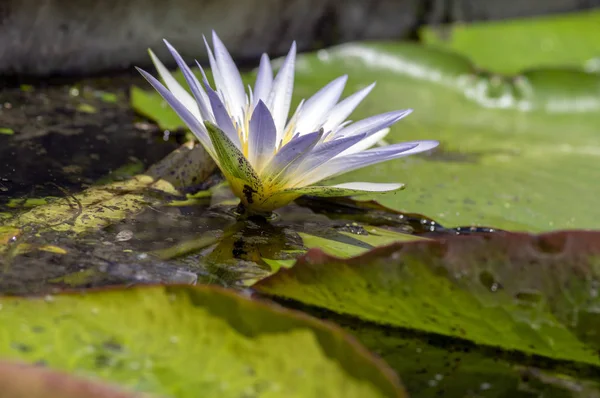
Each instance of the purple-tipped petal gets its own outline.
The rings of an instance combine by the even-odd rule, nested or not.
[[[221,129],[236,146],[239,150],[241,147],[240,139],[230,116],[221,100],[216,92],[208,86],[206,88],[207,92],[210,102],[217,126]]]
[[[349,96],[337,104],[329,113],[323,127],[325,131],[329,131],[334,130],[340,126],[350,115],[354,110],[371,91],[375,87],[375,83],[372,83],[371,85]]]
[[[271,91],[267,103],[273,117],[277,131],[278,137],[278,141],[282,138],[290,107],[293,89],[294,79],[294,74],[296,51],[296,44],[294,41],[282,66],[273,82]]]
[[[217,34],[213,30],[212,38],[216,63],[224,86],[217,89],[227,94],[224,96],[229,102],[230,111],[237,114],[236,120],[241,120],[240,111],[245,108],[245,92],[243,83],[237,67],[225,46],[219,38]]]
[[[297,186],[304,186],[313,184],[321,180],[371,165],[382,162],[427,151],[432,149],[440,144],[436,141],[415,141],[410,142],[395,144],[380,148],[373,149],[345,156],[339,156],[308,174]]]
[[[248,158],[255,169],[260,172],[267,161],[271,159],[275,151],[277,135],[274,122],[269,110],[263,101],[259,100],[254,110],[249,123]]]
[[[295,137],[278,151],[271,161],[266,166],[262,174],[273,180],[280,176],[282,172],[300,157],[312,149],[319,141],[322,136],[322,131],[319,131],[300,136]]]
[[[338,155],[336,156],[343,156],[348,155],[366,150],[374,146],[378,142],[382,140],[389,134],[390,130],[389,128],[385,128],[381,130],[374,133],[369,134],[364,138]]]
[[[295,167],[290,167],[285,171],[289,176],[289,184],[294,185],[310,172],[333,158],[347,149],[358,143],[361,140],[365,138],[365,134],[363,134],[319,143],[310,153],[308,153],[305,157],[302,162]]]
[[[267,54],[262,54],[254,87],[253,104],[254,107],[260,101],[266,102],[270,94],[273,82],[273,73],[271,65],[270,60]]]
[[[163,80],[167,87],[182,104],[197,118],[201,118],[201,115],[195,100],[177,81],[153,52],[149,50],[150,57],[162,80]]]
[[[184,122],[196,136],[211,155],[214,155],[213,146],[203,123],[189,111],[185,105],[172,93],[150,74],[140,68],[136,68],[148,82],[152,85]]]
[[[385,128],[390,126],[411,113],[411,108],[406,110],[402,110],[389,112],[382,114],[373,116],[351,124],[338,131],[335,135],[336,137],[344,136],[348,136],[365,133],[368,135],[375,133]]]
[[[204,119],[213,120],[212,114],[209,110],[209,101],[208,96],[191,70],[177,51],[167,40],[163,40],[171,53],[182,72],[187,83],[191,90],[201,114],[201,118]]]
[[[306,101],[302,110],[302,114],[295,129],[302,134],[314,131],[321,127],[328,113],[336,104],[341,96],[347,81],[347,74],[332,81],[321,89]],[[325,132],[329,131],[324,129]]]

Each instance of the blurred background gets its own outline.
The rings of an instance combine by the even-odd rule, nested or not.
[[[445,23],[494,20],[561,13],[592,8],[600,5],[600,0],[349,0],[342,1],[328,0],[171,0],[89,1],[67,0],[1,0],[0,5],[0,73],[4,75],[86,75],[128,69],[133,65],[148,66],[147,48],[152,48],[167,62],[166,49],[161,43],[162,38],[168,38],[184,56],[201,58],[205,52],[201,37],[212,29],[217,31],[236,60],[252,62],[265,50],[274,56],[284,54],[292,40],[296,40],[301,52],[347,41],[416,38],[418,29],[426,24],[433,25]]]

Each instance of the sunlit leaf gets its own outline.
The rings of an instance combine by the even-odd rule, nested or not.
[[[475,344],[523,354],[545,357],[549,360],[570,362],[572,367],[590,370],[600,367],[599,349],[600,343],[598,309],[600,298],[597,293],[600,270],[597,261],[600,255],[600,233],[586,232],[565,232],[538,236],[521,234],[494,234],[481,237],[457,237],[436,241],[402,243],[378,249],[360,256],[345,260],[328,256],[319,251],[310,252],[291,269],[282,270],[254,285],[261,292],[319,307],[389,329],[391,333],[402,333],[399,327],[471,341]]]
[[[251,300],[221,289],[184,287],[143,287],[134,289],[101,291],[41,298],[1,298],[0,322],[3,326],[0,336],[0,357],[23,360],[30,363],[43,363],[50,368],[73,372],[81,376],[98,377],[129,389],[172,397],[237,397],[250,395],[258,397],[400,397],[405,396],[394,375],[378,360],[337,328],[288,310]]]

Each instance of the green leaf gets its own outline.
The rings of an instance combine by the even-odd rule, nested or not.
[[[454,237],[439,241],[401,243],[377,249],[361,256],[345,260],[328,256],[319,251],[311,251],[292,268],[278,273],[259,282],[254,287],[260,292],[318,307],[382,328],[393,334],[402,334],[404,328],[469,341],[480,346],[521,353],[521,362],[536,361],[532,355],[549,359],[537,361],[545,368],[550,363],[569,363],[571,368],[589,374],[600,370],[600,336],[596,332],[600,326],[597,308],[600,304],[597,281],[600,276],[600,232],[562,232],[538,236],[521,234],[494,234],[481,237]]]
[[[355,120],[392,109],[414,108],[413,114],[396,124],[386,139],[389,143],[422,139],[440,140],[441,146],[429,155],[413,156],[354,171],[332,179],[331,184],[354,181],[403,182],[407,188],[400,193],[371,195],[382,204],[395,209],[424,214],[446,225],[485,225],[503,229],[537,231],[567,228],[597,228],[600,211],[595,199],[600,193],[600,185],[589,182],[600,180],[600,168],[593,166],[598,163],[597,127],[600,123],[600,76],[580,72],[540,71],[505,79],[477,73],[460,56],[408,44],[349,44],[315,54],[302,55],[298,62],[304,67],[298,68],[295,96],[307,97],[327,82],[343,73],[350,74],[348,92],[353,92],[376,79],[380,83],[350,119]]]
[[[469,57],[479,66],[498,73],[517,73],[524,69],[544,67],[585,67],[596,70],[600,69],[600,11],[595,10],[584,12],[505,21],[466,24],[462,23],[447,26],[425,27],[420,30],[420,37],[425,43],[449,49]]]
[[[600,123],[600,76],[576,70],[541,69],[514,76],[498,76],[478,71],[467,58],[451,53],[410,43],[349,44],[298,57],[294,97],[295,102],[310,96],[334,78],[349,73],[346,95],[376,80],[380,83],[350,118],[354,120],[395,109],[414,108],[414,113],[395,125],[386,140],[390,143],[423,139],[439,140],[442,145],[429,155],[413,156],[357,170],[330,180],[329,184],[358,181],[406,183],[406,190],[393,194],[372,194],[368,196],[391,208],[424,214],[447,226],[468,225],[484,225],[503,229],[538,231],[568,228],[597,228],[600,211],[595,199],[600,193],[600,185],[589,182],[600,180],[600,168],[595,167],[600,150],[597,144],[597,127]],[[146,101],[160,101],[159,95],[147,92]],[[253,75],[247,74],[244,79],[251,81]]]
[[[182,286],[162,287],[157,286],[53,296],[44,298],[5,298],[1,300],[0,323],[3,329],[0,335],[0,355],[5,358],[25,360],[30,363],[44,362],[49,367],[113,382],[130,389],[173,397],[238,397],[242,396],[271,397],[400,397],[404,395],[394,375],[379,361],[337,328],[288,310],[245,298],[234,293],[215,288]]]
[[[135,86],[133,86],[130,91],[131,102],[135,110],[142,115],[157,122],[160,128],[166,130],[177,130],[183,128],[184,125],[179,117],[165,101],[160,96],[158,97],[151,96],[145,91]]]
[[[339,231],[337,235],[331,236],[319,236],[307,233],[299,232],[298,234],[302,239],[304,247],[310,248],[318,248],[331,255],[346,258],[364,253],[376,246],[390,244],[396,242],[407,241],[424,240],[425,239],[414,235],[400,233],[379,228],[368,226],[369,232],[364,228],[360,226],[360,233],[353,233],[345,231]]]

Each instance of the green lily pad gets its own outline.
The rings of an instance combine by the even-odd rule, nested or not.
[[[583,12],[523,19],[469,24],[459,23],[447,26],[425,27],[420,30],[420,37],[425,43],[452,50],[469,57],[479,66],[495,72],[513,74],[529,68],[549,67],[585,67],[590,70],[600,71],[600,11],[595,10]]]
[[[317,307],[379,327],[393,335],[403,336],[406,329],[468,341],[479,347],[489,347],[496,357],[516,358],[519,363],[553,367],[561,364],[581,375],[597,374],[600,370],[600,336],[596,333],[600,326],[598,289],[600,248],[600,232],[560,232],[540,236],[521,234],[495,234],[478,237],[452,237],[445,240],[403,243],[377,249],[361,256],[345,260],[329,256],[318,250],[310,252],[290,269],[280,269],[278,273],[259,282],[254,287],[260,292]]]
[[[511,77],[500,77],[476,71],[470,61],[458,55],[409,43],[384,44],[350,44],[299,56],[296,70],[295,101],[310,96],[329,81],[345,73],[349,74],[348,92],[353,92],[375,80],[379,84],[351,118],[355,120],[374,114],[401,108],[414,108],[414,113],[393,127],[386,141],[397,142],[424,139],[438,139],[442,145],[430,155],[414,156],[373,166],[346,174],[331,180],[330,184],[354,181],[397,182],[407,183],[404,191],[370,196],[387,206],[399,210],[422,213],[446,225],[485,225],[503,229],[539,231],[567,228],[597,228],[600,212],[595,199],[600,193],[600,186],[589,182],[600,180],[600,168],[594,167],[600,150],[597,145],[597,127],[600,123],[600,76],[579,71],[542,69]],[[164,105],[158,94],[136,90],[133,106],[140,111],[151,104],[155,109]],[[250,74],[244,77],[249,81],[254,77]],[[169,116],[165,123],[173,123]]]
[[[43,362],[51,368],[67,371],[82,376],[91,376],[115,383],[129,389],[173,397],[238,397],[242,396],[285,397],[405,397],[393,373],[339,329],[294,312],[249,299],[221,289],[205,287],[171,286],[88,292],[84,295],[77,294],[52,296],[44,298],[5,298],[1,300],[0,323],[4,326],[0,338],[0,357],[35,363]]]

